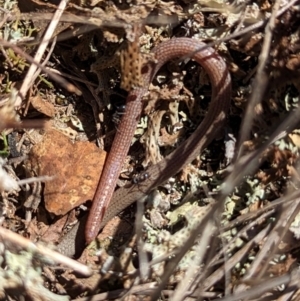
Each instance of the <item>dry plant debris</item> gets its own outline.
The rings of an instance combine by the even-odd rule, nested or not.
[[[40,239],[56,243],[64,239],[61,234],[82,215],[79,209],[72,210],[93,197],[105,158],[103,148],[108,151],[118,126],[117,120],[122,117],[126,91],[141,84],[141,66],[154,60],[148,53],[154,46],[173,37],[185,36],[210,41],[225,60],[233,78],[232,104],[224,132],[191,164],[149,196],[144,210],[138,205],[136,224],[133,228],[133,210],[129,209],[122,218],[113,219],[90,247],[85,249],[79,260],[93,268],[95,272],[90,278],[82,278],[72,270],[63,271],[52,268],[54,261],[42,259],[9,241],[0,246],[0,299],[7,300],[84,300],[87,295],[96,295],[97,300],[124,298],[150,300],[166,299],[175,300],[299,300],[299,207],[299,92],[300,32],[299,1],[276,0],[232,1],[214,0],[176,1],[88,1],[45,1],[34,0],[16,1],[0,0],[0,90],[1,166],[1,226],[35,241]],[[144,99],[145,107],[120,178],[119,186],[129,186],[151,165],[165,157],[193,131],[206,113],[211,91],[207,75],[196,63],[186,58],[167,63],[158,73]],[[50,181],[23,184],[21,179],[47,175],[55,177]]]
[[[74,208],[79,206],[84,203],[89,199],[92,199],[99,180],[99,168],[101,172],[105,159],[105,152],[100,150],[92,143],[79,141],[73,144],[68,137],[54,129],[50,129],[43,134],[42,141],[38,143],[33,147],[29,156],[28,168],[34,171],[38,175],[48,175],[54,176],[54,180],[45,183],[44,194],[44,200],[46,209],[51,213],[58,215],[64,215]]]

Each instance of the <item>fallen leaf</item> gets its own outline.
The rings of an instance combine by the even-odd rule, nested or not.
[[[49,129],[45,134],[43,140],[32,148],[29,158],[31,166],[35,167],[36,173],[40,176],[46,175],[49,176],[54,176],[54,179],[45,183],[44,195],[45,205],[48,211],[57,215],[63,215],[76,207],[93,198],[101,173],[105,161],[106,153],[102,150],[98,149],[93,143],[87,142],[79,142],[73,143],[63,134],[53,129]]]
[[[49,117],[54,117],[55,113],[55,109],[54,105],[50,102],[42,99],[43,98],[39,95],[37,95],[35,96],[30,98],[31,105],[38,111]]]

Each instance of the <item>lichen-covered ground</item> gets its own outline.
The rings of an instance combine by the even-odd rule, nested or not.
[[[0,125],[1,135],[0,188],[1,192],[0,229],[0,300],[105,300],[112,299],[141,300],[300,300],[299,283],[300,193],[299,157],[300,139],[299,125],[300,57],[300,1],[274,0],[230,0],[118,1],[86,0],[69,2],[29,0],[0,0]],[[223,131],[193,162],[151,194],[144,206],[133,205],[108,223],[95,242],[83,250],[84,244],[71,261],[53,251],[73,225],[85,216],[96,189],[100,174],[124,109],[127,92],[133,84],[140,84],[139,67],[154,59],[149,52],[155,46],[174,37],[190,37],[210,43],[224,59],[232,77],[231,105]],[[138,179],[148,167],[162,160],[191,134],[207,113],[211,92],[209,78],[198,64],[186,57],[168,62],[159,72],[150,86],[146,102],[118,183],[118,187],[134,185],[131,179]],[[135,45],[132,38],[137,27],[139,38]],[[141,216],[136,224],[134,216],[137,208]],[[49,23],[57,18],[58,24],[48,27]],[[132,66],[136,73],[126,72]],[[36,249],[30,242],[38,243]]]

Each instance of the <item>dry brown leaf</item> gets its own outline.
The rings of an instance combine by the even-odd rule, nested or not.
[[[50,212],[59,215],[63,215],[72,209],[82,204],[88,200],[93,198],[103,166],[105,159],[106,153],[96,147],[93,143],[87,142],[77,142],[74,144],[65,136],[61,133],[53,129],[49,129],[46,133],[42,142],[34,146],[31,152],[30,159],[32,166],[38,166],[37,175],[41,175],[56,176],[53,180],[45,183],[44,197],[46,209]]]
[[[55,109],[53,104],[47,101],[43,100],[41,96],[40,95],[36,95],[30,99],[31,105],[38,111],[49,117],[54,117],[55,113]]]

